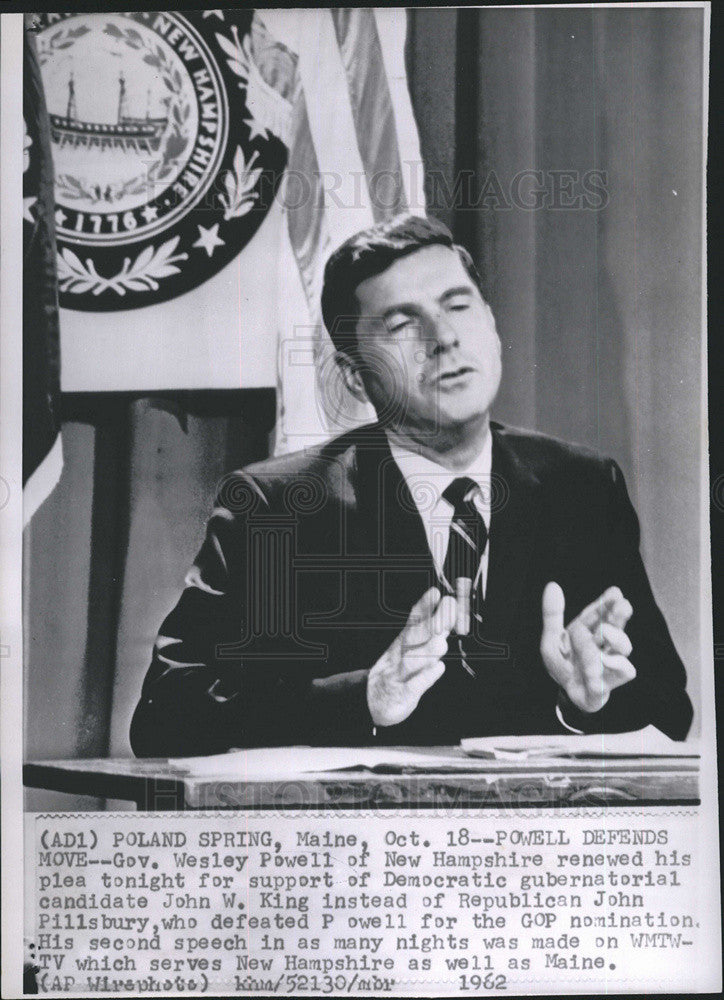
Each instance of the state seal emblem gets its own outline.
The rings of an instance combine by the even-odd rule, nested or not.
[[[63,307],[88,311],[125,310],[171,299],[201,284],[232,260],[255,235],[276,195],[286,162],[286,115],[295,81],[295,58],[283,47],[272,43],[251,11],[208,10],[191,12],[73,13],[40,14],[37,47],[49,112],[55,174],[59,293]]]

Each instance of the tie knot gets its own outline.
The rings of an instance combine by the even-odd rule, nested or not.
[[[469,477],[458,477],[452,481],[442,493],[442,497],[457,510],[458,510],[471,500],[472,496],[478,490],[478,485],[474,480]]]

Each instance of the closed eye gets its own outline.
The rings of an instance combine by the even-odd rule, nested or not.
[[[465,293],[457,293],[447,298],[445,305],[449,311],[462,311],[468,309],[471,304],[471,297]]]
[[[416,321],[414,317],[408,316],[406,317],[401,317],[390,320],[387,321],[386,326],[389,333],[394,334],[410,328],[414,325]]]

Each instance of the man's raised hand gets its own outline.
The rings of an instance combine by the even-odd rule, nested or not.
[[[542,601],[543,625],[540,648],[545,667],[550,675],[565,692],[572,703],[583,712],[592,713],[603,708],[615,688],[627,683],[636,676],[636,671],[628,658],[632,650],[631,641],[623,630],[632,613],[632,607],[616,586],[610,588],[581,612],[568,626],[564,627],[565,600],[562,589],[557,583],[549,582],[544,589]]]
[[[447,639],[455,621],[456,609],[455,597],[449,596],[441,597],[439,588],[433,587],[427,591],[412,609],[405,627],[370,671],[367,687],[367,700],[372,719],[376,725],[389,726],[402,722],[414,711],[421,697],[442,675],[445,669],[442,658],[447,650]]]

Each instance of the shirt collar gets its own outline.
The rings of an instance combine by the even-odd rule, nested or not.
[[[492,466],[492,435],[489,428],[484,444],[478,455],[463,469],[451,470],[418,453],[405,448],[388,435],[388,441],[391,453],[403,476],[420,513],[433,510],[439,503],[447,504],[442,498],[442,493],[454,479],[467,476],[477,483],[481,488],[482,498],[489,498]]]

